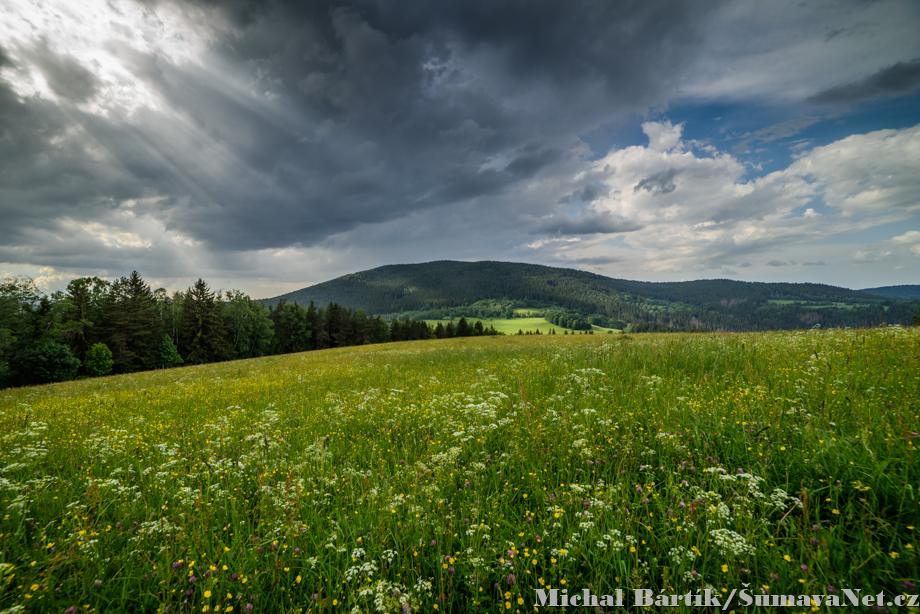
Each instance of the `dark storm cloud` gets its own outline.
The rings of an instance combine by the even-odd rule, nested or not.
[[[166,54],[130,46],[130,42],[103,41],[106,50],[155,96],[157,105],[96,115],[80,105],[99,97],[104,85],[91,66],[54,50],[44,39],[16,53],[39,69],[59,101],[19,97],[0,79],[0,133],[8,135],[0,154],[0,248],[36,240],[26,229],[55,229],[53,220],[70,218],[110,225],[131,200],[130,219],[151,221],[213,249],[232,251],[317,245],[359,226],[406,219],[421,211],[471,205],[489,213],[497,227],[512,227],[523,215],[540,221],[527,230],[562,235],[629,232],[638,225],[596,212],[575,220],[559,211],[563,195],[588,203],[603,195],[604,187],[570,183],[583,146],[577,137],[627,112],[640,111],[667,100],[700,44],[699,30],[718,2],[525,2],[461,1],[437,5],[419,0],[402,2],[193,2],[179,8],[223,12],[232,28],[211,30],[207,53],[193,62],[172,62]],[[553,187],[525,200],[512,196],[537,180]],[[48,265],[67,260],[44,250]],[[193,28],[209,28],[208,20],[196,18]],[[667,192],[674,184],[661,181],[655,189]],[[14,63],[0,50],[0,64]],[[143,2],[154,12],[162,3]]]
[[[588,184],[583,189],[576,191],[571,194],[560,199],[560,204],[576,203],[581,202],[589,203],[609,193],[609,189],[605,187],[594,184]]]
[[[588,265],[600,265],[616,263],[625,260],[623,257],[611,256],[600,256],[596,257],[584,257],[564,261],[567,262]]]
[[[531,232],[535,234],[547,234],[559,236],[595,234],[614,234],[630,232],[641,229],[642,225],[630,220],[618,219],[608,212],[592,212],[578,218],[573,218],[564,214],[555,215],[539,220],[533,225]]]
[[[907,62],[898,62],[891,66],[882,69],[862,81],[854,82],[825,90],[808,98],[807,102],[817,105],[852,103],[871,98],[882,94],[899,95],[906,94],[920,86],[920,57]]]
[[[39,99],[24,101],[0,80],[0,133],[3,144],[0,148],[0,231],[0,246],[27,246],[32,240],[28,232],[34,227],[47,227],[50,221],[62,216],[76,215],[78,207],[92,209],[111,206],[113,196],[133,194],[143,186],[134,180],[129,181],[131,187],[126,190],[122,178],[98,168],[86,154],[82,143],[65,137],[73,125],[72,116],[51,101]]]
[[[676,189],[676,185],[673,180],[679,172],[675,169],[670,169],[654,174],[643,179],[635,186],[634,191],[638,191],[643,189],[653,194],[667,194],[672,192]]]
[[[39,43],[29,50],[26,55],[39,67],[52,91],[59,97],[78,102],[85,102],[95,94],[98,86],[98,80],[94,74],[71,56],[60,55],[50,50],[46,39],[42,39]]]

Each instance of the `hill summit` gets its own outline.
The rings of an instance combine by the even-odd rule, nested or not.
[[[622,328],[631,323],[646,323],[660,327],[717,330],[759,330],[830,326],[870,326],[884,322],[908,324],[917,307],[911,303],[824,284],[764,283],[720,279],[683,282],[644,282],[615,279],[584,271],[530,264],[489,261],[476,262],[438,261],[428,263],[389,265],[347,275],[263,301],[268,306],[281,301],[323,305],[331,303],[389,317],[406,316],[435,319],[460,315],[487,317],[513,317],[515,307],[562,311],[606,321],[597,325]]]

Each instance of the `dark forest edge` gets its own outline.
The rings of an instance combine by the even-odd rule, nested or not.
[[[485,329],[481,322],[469,323],[463,318],[456,326],[433,326],[414,319],[385,319],[331,302],[324,307],[279,301],[270,309],[240,291],[213,292],[201,278],[189,289],[169,295],[165,289],[152,290],[136,271],[111,283],[94,276],[72,280],[65,291],[44,295],[29,277],[0,279],[0,387],[48,383],[112,373],[130,373],[185,364],[199,364],[356,345],[459,336],[496,335],[495,328]]]
[[[856,303],[841,309],[808,305],[827,298],[808,285],[808,295],[765,293],[725,299],[726,287],[738,295],[736,281],[725,287],[717,280],[692,287],[660,283],[655,292],[640,295],[636,290],[654,286],[632,281],[628,292],[610,293],[596,281],[609,279],[589,274],[593,288],[580,283],[581,272],[535,267],[553,273],[550,279],[519,277],[516,283],[523,298],[479,300],[462,305],[456,297],[430,302],[396,314],[372,315],[349,299],[346,307],[335,301],[303,301],[280,299],[257,301],[240,291],[214,292],[202,278],[187,290],[169,295],[165,289],[152,290],[136,271],[111,283],[93,276],[71,280],[65,291],[44,295],[29,277],[0,279],[0,387],[58,382],[85,376],[96,376],[341,347],[399,341],[502,334],[472,318],[516,318],[515,309],[523,308],[551,323],[585,333],[594,325],[634,332],[660,332],[810,328],[814,326],[870,326],[889,323],[920,325],[918,304],[873,298],[854,291],[833,288],[836,300],[854,299]],[[476,285],[486,280],[469,274],[458,287],[469,295],[489,291]],[[425,323],[425,319],[452,319],[446,325]],[[421,284],[429,298],[438,292]],[[760,284],[766,286],[788,288],[793,284]],[[491,275],[492,292],[498,277]]]

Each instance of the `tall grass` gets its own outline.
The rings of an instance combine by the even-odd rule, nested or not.
[[[616,588],[679,592],[710,587],[722,592],[748,583],[753,591],[792,594],[830,594],[848,587],[892,593],[917,592],[918,468],[920,345],[918,329],[890,329],[730,335],[490,337],[367,346],[90,380],[2,392],[0,404],[0,612],[400,612],[533,611],[535,588],[612,593]]]

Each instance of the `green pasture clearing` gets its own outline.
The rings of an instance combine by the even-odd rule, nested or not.
[[[525,316],[531,314],[538,313],[544,311],[544,309],[528,308],[515,308],[513,311],[515,315],[521,316]]]
[[[581,334],[582,331],[573,331],[553,324],[541,317],[501,319],[473,318],[466,318],[471,327],[477,321],[481,321],[485,328],[492,326],[497,330],[508,335],[515,335],[520,329],[525,333],[538,331],[542,334],[549,334],[551,330],[555,328],[556,334],[563,334],[563,330],[568,330],[569,334]],[[454,320],[424,320],[433,326],[440,322],[445,326],[452,321],[455,327],[460,318]],[[605,334],[609,331],[614,332],[621,332],[618,330],[592,326],[595,334]]]
[[[790,305],[794,304],[799,306],[804,309],[838,308],[849,309],[853,309],[859,305],[857,303],[835,302],[823,302],[817,303],[780,299],[769,299],[767,303],[778,305]]]
[[[675,595],[711,588],[723,602],[737,589],[731,611],[760,611],[743,600],[766,594],[841,599],[845,590],[861,589],[863,595],[917,593],[920,519],[920,327],[864,330],[816,330],[781,333],[509,336],[420,341],[361,346],[83,380],[0,392],[0,611],[20,612],[445,613],[534,611],[537,589],[601,595],[640,589]],[[702,611],[679,603],[672,612]]]

